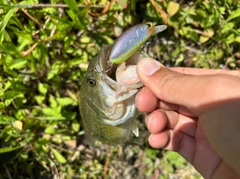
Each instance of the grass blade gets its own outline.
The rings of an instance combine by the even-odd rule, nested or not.
[[[10,9],[5,16],[0,25],[0,33],[1,35],[6,26],[8,22],[13,15],[14,13],[18,8],[12,8],[14,9]]]

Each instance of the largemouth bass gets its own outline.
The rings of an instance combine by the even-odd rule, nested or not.
[[[138,41],[139,37],[135,35],[133,39],[123,39],[124,33],[119,38],[114,45],[109,45],[103,46],[99,54],[90,62],[86,73],[81,85],[80,100],[79,107],[84,129],[85,135],[89,142],[94,145],[95,141],[99,141],[106,144],[115,145],[122,144],[130,140],[133,134],[138,138],[139,132],[135,118],[136,111],[135,102],[135,96],[142,84],[137,77],[136,64],[143,58],[149,56],[145,53],[140,51],[133,46],[133,41]],[[125,46],[119,48],[121,54],[115,54],[116,48],[123,43]],[[117,59],[117,63],[114,63],[115,60],[111,61],[111,60],[114,55]],[[149,29],[140,29],[138,33],[142,32]],[[146,27],[143,23],[139,28]],[[132,31],[125,31],[128,33],[132,33]],[[144,40],[148,39],[149,35]],[[166,30],[164,26],[163,30]],[[130,46],[125,45],[130,44]],[[140,43],[142,43],[141,39]]]

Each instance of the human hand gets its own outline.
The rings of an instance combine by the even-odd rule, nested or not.
[[[156,61],[148,58],[140,61],[137,66],[138,77],[145,86],[136,96],[136,105],[139,110],[147,113],[145,120],[147,127],[151,134],[149,138],[150,145],[155,148],[163,148],[177,152],[185,158],[206,178],[240,178],[240,96],[240,71],[215,70],[184,68],[171,68],[171,70],[166,68]]]

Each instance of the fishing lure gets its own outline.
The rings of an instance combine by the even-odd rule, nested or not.
[[[134,26],[127,30],[117,39],[112,48],[109,57],[109,62],[113,64],[120,64],[124,62],[125,61],[139,49],[141,48],[141,47],[150,37],[155,35],[165,30],[168,27],[165,25],[161,25],[155,26],[150,22],[146,22],[148,23],[139,24],[135,26]]]

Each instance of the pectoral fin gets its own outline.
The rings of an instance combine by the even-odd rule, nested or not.
[[[96,142],[96,139],[95,138],[89,131],[85,130],[84,133],[88,143],[92,146],[94,146]]]
[[[136,120],[134,120],[136,119],[132,120],[131,125],[132,131],[137,138],[139,135],[139,128],[138,128]]]

